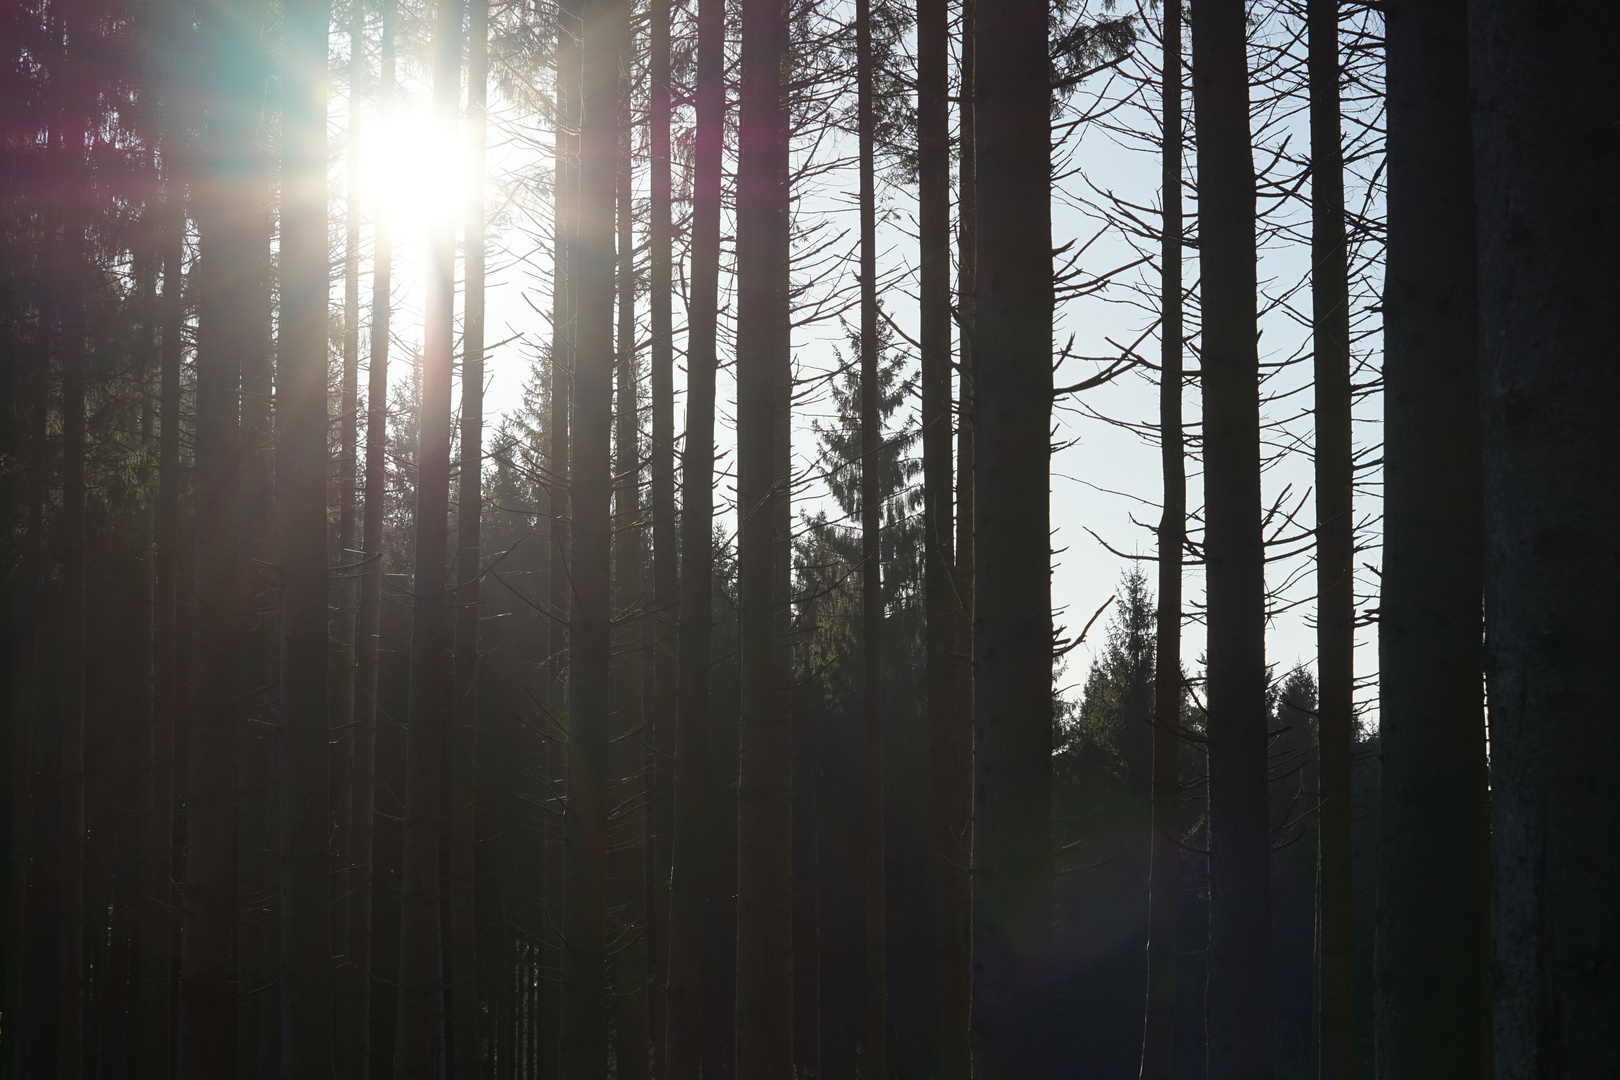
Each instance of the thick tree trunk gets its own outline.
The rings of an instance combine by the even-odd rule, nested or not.
[[[401,888],[400,967],[394,1069],[399,1080],[428,1080],[438,1072],[440,995],[440,845],[442,822],[441,754],[448,708],[447,611],[449,467],[453,354],[455,212],[447,205],[431,221],[421,383],[422,388],[416,492],[410,685],[406,771],[404,867]],[[434,35],[434,122],[447,139],[454,134],[459,109],[462,8],[461,0],[439,0]]]
[[[479,1075],[479,1005],[475,895],[476,810],[478,797],[477,742],[479,715],[479,633],[481,561],[483,391],[485,374],[485,249],[483,191],[486,130],[488,0],[468,0],[467,206],[465,212],[465,306],[463,337],[458,523],[456,622],[450,773],[450,994],[455,1078],[473,1080]]]
[[[882,497],[877,462],[882,441],[877,364],[878,314],[876,287],[876,231],[873,78],[870,0],[856,0],[860,264],[860,352],[859,363],[861,603],[861,714],[863,727],[863,896],[865,920],[865,1004],[861,1056],[863,1077],[880,1080],[887,1075],[887,990],[884,797],[881,542]]]
[[[686,429],[682,457],[682,501],[674,809],[670,884],[664,1075],[667,1080],[698,1080],[706,1012],[713,998],[707,987],[719,975],[704,954],[705,927],[714,892],[710,840],[710,753],[715,396],[724,112],[724,0],[699,0],[690,303],[688,309]]]
[[[1378,1072],[1395,1080],[1437,1076],[1474,1077],[1489,1074],[1487,739],[1481,681],[1483,564],[1473,155],[1469,110],[1466,0],[1427,5],[1400,0],[1388,9],[1388,241],[1385,298],[1385,522],[1379,630],[1381,779],[1375,1018]]]
[[[1049,102],[1046,5],[1036,0],[1007,0],[977,13],[975,86],[978,270],[973,373],[975,584],[973,652],[975,755],[972,1032],[973,1071],[981,1080],[1043,1076],[1049,1068],[1052,1013],[1051,782],[1052,684],[1048,476],[1053,302],[1051,256]]]
[[[626,33],[621,54],[618,118],[618,153],[614,178],[617,204],[617,313],[613,552],[613,614],[619,628],[612,667],[615,724],[610,811],[610,855],[611,905],[618,914],[615,936],[620,944],[612,957],[616,1076],[624,1080],[649,1080],[652,1055],[648,990],[648,920],[646,864],[645,672],[644,621],[634,613],[647,604],[644,576],[645,549],[641,508],[635,297],[632,92],[635,35]]]
[[[1191,11],[1203,321],[1202,348],[1208,613],[1208,716],[1210,864],[1207,1037],[1211,1080],[1232,1080],[1270,1074],[1272,1050],[1264,582],[1261,516],[1256,298],[1255,186],[1249,125],[1244,5],[1238,0],[1193,0]]]
[[[647,925],[651,939],[652,973],[651,1021],[655,1076],[662,1077],[665,1042],[665,994],[668,977],[668,921],[673,820],[678,678],[679,567],[675,495],[674,406],[672,165],[671,0],[652,0],[649,10],[649,263],[651,427],[649,507],[652,527],[653,577],[650,611],[654,621],[651,780],[649,813],[652,875]]]
[[[568,809],[566,817],[562,1029],[563,1075],[572,1080],[603,1080],[607,1074],[608,1032],[606,913],[609,741],[612,701],[610,678],[611,431],[612,427],[615,166],[618,146],[618,70],[627,12],[623,0],[583,0],[582,119],[579,142],[577,228],[572,257],[576,298],[573,409],[572,544],[569,678]]]
[[[326,68],[329,4],[324,0],[289,0],[283,8],[281,282],[281,331],[277,370],[277,531],[280,580],[280,688],[281,1070],[285,1077],[324,1076],[332,1070],[330,882],[328,853],[327,680],[326,378],[328,253],[326,231]]]
[[[1319,1080],[1351,1080],[1354,1074],[1354,942],[1352,860],[1352,758],[1354,743],[1354,552],[1352,394],[1350,380],[1349,295],[1340,122],[1338,0],[1309,0],[1307,7],[1311,142],[1313,344],[1314,348],[1319,773],[1318,834],[1316,1018]]]
[[[387,422],[388,356],[391,317],[392,259],[390,206],[385,198],[378,198],[374,212],[373,279],[368,369],[365,479],[361,542],[364,558],[356,632],[357,645],[353,781],[349,948],[350,964],[343,991],[353,999],[348,1028],[340,1033],[339,1066],[341,1080],[368,1080],[370,1057],[374,821],[383,538],[387,475]],[[394,0],[384,0],[378,104],[386,109],[394,93]]]
[[[187,764],[187,848],[179,1011],[179,1076],[198,1080],[226,1075],[233,1065],[236,892],[235,861],[238,747],[245,715],[240,665],[245,581],[238,510],[241,454],[240,405],[242,358],[263,348],[264,302],[257,245],[265,240],[257,213],[263,193],[252,143],[257,131],[262,85],[256,78],[256,19],[226,23],[206,13],[202,41],[218,66],[208,84],[207,113],[195,177],[201,288],[198,327],[194,587],[194,670]]]
[[[1179,896],[1179,758],[1182,691],[1181,650],[1182,560],[1186,528],[1185,440],[1182,424],[1184,334],[1182,293],[1183,225],[1182,194],[1183,137],[1182,88],[1182,12],[1165,7],[1162,28],[1161,94],[1164,132],[1161,153],[1161,326],[1160,425],[1163,504],[1157,539],[1158,574],[1152,750],[1152,824],[1148,894],[1147,988],[1141,1080],[1171,1080],[1176,1023],[1177,912]]]
[[[741,626],[741,701],[737,913],[736,1055],[738,1080],[788,1080],[792,1066],[791,810],[792,726],[772,679],[776,670],[775,597],[777,390],[775,375],[781,333],[779,255],[774,239],[779,187],[784,181],[775,147],[783,136],[780,81],[785,29],[777,0],[745,0],[742,10],[742,89],[738,186],[738,591]]]
[[[1478,209],[1480,342],[1484,461],[1486,664],[1490,709],[1494,1071],[1498,1077],[1601,1076],[1620,1060],[1620,1001],[1613,990],[1620,963],[1620,928],[1615,902],[1620,874],[1602,824],[1620,815],[1620,793],[1609,768],[1620,748],[1611,673],[1620,642],[1620,516],[1614,499],[1620,448],[1612,407],[1620,388],[1613,337],[1620,280],[1613,257],[1617,228],[1613,187],[1620,151],[1613,126],[1618,100],[1612,81],[1595,77],[1620,26],[1620,11],[1475,0],[1469,9]]]

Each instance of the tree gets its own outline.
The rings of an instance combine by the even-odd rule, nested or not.
[[[973,325],[974,535],[974,840],[972,1049],[974,1074],[987,1080],[1041,1075],[1050,1012],[1051,864],[1048,835],[1051,812],[1051,626],[1048,481],[1052,308],[1049,101],[1046,4],[1030,0],[1008,0],[976,13],[974,83],[977,258],[976,300]]]
[[[1488,1071],[1490,1030],[1485,944],[1488,935],[1486,745],[1481,689],[1482,577],[1479,399],[1473,150],[1468,103],[1467,11],[1461,2],[1435,5],[1394,4],[1388,14],[1388,237],[1385,300],[1385,528],[1379,624],[1381,784],[1376,1024],[1379,1073],[1402,1078],[1455,1069],[1473,1075]]]
[[[1265,594],[1261,527],[1255,247],[1255,188],[1248,116],[1244,5],[1233,0],[1194,0],[1191,9],[1194,96],[1198,163],[1204,419],[1208,654],[1207,679],[1210,845],[1210,896],[1208,1034],[1210,1076],[1216,1080],[1266,1074],[1271,1062],[1271,1035],[1264,627]]]
[[[1620,1052],[1620,1025],[1610,977],[1617,959],[1616,869],[1597,823],[1615,819],[1620,793],[1604,769],[1619,747],[1608,659],[1619,645],[1620,521],[1613,501],[1591,497],[1614,486],[1620,446],[1608,406],[1620,388],[1610,339],[1618,280],[1610,255],[1616,226],[1610,186],[1620,147],[1603,118],[1614,115],[1615,90],[1591,75],[1606,36],[1620,28],[1612,8],[1575,23],[1539,8],[1482,0],[1469,6],[1477,204],[1485,557],[1486,669],[1490,704],[1494,1068],[1499,1076],[1593,1075],[1611,1067]]]

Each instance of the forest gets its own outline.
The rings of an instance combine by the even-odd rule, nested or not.
[[[0,29],[0,1080],[1058,1080],[1560,1080],[1613,1075],[1620,1057],[1620,865],[1606,822],[1620,821],[1620,431],[1619,86],[1609,71],[1620,4],[1581,0],[5,0]]]

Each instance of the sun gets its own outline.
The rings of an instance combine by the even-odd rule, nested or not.
[[[428,110],[388,111],[368,119],[361,134],[360,179],[369,199],[388,213],[394,229],[408,234],[424,228],[438,215],[457,214],[464,201],[467,182],[464,151],[452,128],[437,122]]]

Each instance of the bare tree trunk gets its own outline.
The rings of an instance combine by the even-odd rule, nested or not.
[[[779,343],[779,257],[774,237],[778,187],[783,183],[774,144],[782,138],[780,77],[785,33],[778,0],[745,0],[742,9],[742,91],[738,188],[738,590],[741,625],[741,698],[736,999],[738,1080],[788,1080],[792,1069],[791,894],[791,714],[780,714],[780,696],[775,690],[775,512],[777,409],[775,373]]]
[[[374,261],[368,370],[366,450],[362,536],[364,559],[356,633],[357,638],[352,827],[352,870],[349,939],[351,965],[343,992],[353,999],[348,1029],[340,1033],[339,1067],[342,1080],[365,1080],[369,1077],[371,1008],[373,857],[377,704],[381,606],[382,550],[387,474],[387,422],[388,356],[391,315],[392,257],[390,208],[386,198],[378,198],[374,215]],[[388,108],[394,92],[394,0],[384,0],[378,105]]]
[[[1316,439],[1318,714],[1319,759],[1316,1018],[1319,1080],[1351,1080],[1354,1074],[1354,952],[1352,857],[1352,758],[1354,743],[1354,558],[1352,392],[1350,382],[1349,295],[1340,122],[1338,0],[1309,0],[1307,7],[1311,131],[1313,335]]]
[[[1612,336],[1620,278],[1612,258],[1616,229],[1612,183],[1620,159],[1613,125],[1617,94],[1607,80],[1592,78],[1620,24],[1620,12],[1606,6],[1569,22],[1564,10],[1477,0],[1469,8],[1478,227],[1480,340],[1484,459],[1486,664],[1490,710],[1494,1071],[1500,1077],[1600,1076],[1620,1059],[1620,1014],[1612,980],[1620,955],[1614,899],[1620,878],[1602,823],[1620,814],[1620,792],[1608,768],[1620,746],[1611,674],[1620,639],[1620,514],[1614,501],[1620,446],[1611,406],[1620,390]]]
[[[1186,528],[1185,442],[1182,421],[1184,335],[1182,293],[1183,224],[1182,193],[1183,125],[1182,102],[1182,9],[1164,8],[1162,75],[1163,142],[1161,152],[1161,322],[1160,427],[1163,505],[1157,538],[1158,578],[1152,752],[1152,833],[1150,842],[1148,968],[1141,1080],[1171,1080],[1176,1028],[1177,911],[1179,896],[1179,757],[1182,691],[1181,648],[1182,558]]]
[[[327,843],[328,803],[327,607],[328,585],[325,472],[326,456],[327,257],[326,228],[326,68],[329,4],[324,0],[290,0],[284,5],[280,343],[277,372],[277,543],[280,574],[280,672],[281,1068],[283,1077],[325,1076],[332,1070],[330,874]]]
[[[678,687],[665,1042],[665,1080],[698,1080],[706,1010],[714,999],[708,988],[718,975],[704,955],[705,926],[714,891],[710,839],[710,748],[715,400],[724,110],[724,0],[699,0],[690,303],[688,310],[686,431],[682,459],[681,557],[678,638]]]
[[[572,1080],[604,1080],[608,1055],[606,913],[610,684],[611,427],[612,423],[615,165],[618,147],[619,56],[626,29],[626,9],[621,0],[583,0],[583,91],[579,162],[578,228],[573,255],[576,288],[572,515],[574,530],[571,565],[568,781],[568,811],[566,816],[562,1033],[563,1075]]]
[[[394,1069],[399,1080],[428,1080],[438,1072],[440,997],[440,837],[442,826],[441,753],[449,704],[446,655],[449,471],[453,345],[455,214],[448,206],[435,215],[431,227],[421,384],[422,392],[416,495],[410,687],[406,774],[404,867],[401,890],[400,968]],[[447,137],[455,131],[459,104],[462,7],[460,0],[439,0],[434,38],[434,121]]]
[[[665,1042],[665,987],[668,980],[668,918],[673,825],[678,676],[679,581],[675,501],[673,329],[673,256],[671,127],[672,119],[671,50],[672,0],[651,0],[649,11],[649,263],[651,422],[650,499],[653,551],[653,584],[650,610],[654,621],[651,803],[650,808],[652,877],[647,930],[652,940],[652,1031],[654,1075],[662,1079]]]
[[[863,1078],[879,1080],[887,1075],[887,1017],[883,712],[881,542],[882,499],[877,463],[882,440],[877,363],[876,231],[873,78],[870,0],[856,0],[859,185],[860,271],[860,518],[862,615],[861,632],[861,712],[864,735],[864,813],[863,894],[865,921],[865,1002],[861,1060]]]
[[[1048,476],[1052,317],[1049,103],[1046,5],[1036,0],[1008,0],[977,13],[974,100],[977,124],[978,254],[973,381],[975,530],[974,677],[975,772],[972,1047],[974,1075],[988,1080],[1042,1075],[1052,1018],[1050,821],[1052,701]]]
[[[485,324],[485,249],[483,192],[486,128],[488,0],[468,0],[468,198],[465,227],[465,301],[461,409],[456,630],[450,778],[450,844],[451,998],[455,1076],[460,1080],[474,1080],[479,1075],[477,939],[475,900],[475,858],[478,781],[476,764],[480,666],[478,644],[483,499],[481,487]]]
[[[613,663],[614,708],[617,715],[610,822],[610,857],[611,905],[618,913],[615,935],[618,944],[611,958],[616,1074],[622,1080],[648,1080],[651,1061],[647,936],[645,733],[643,619],[634,614],[648,602],[643,578],[645,553],[641,515],[635,301],[635,263],[633,217],[633,134],[631,104],[634,34],[627,33],[620,59],[619,148],[616,171],[618,274],[613,545],[613,613],[619,625]]]
[[[1271,1069],[1272,1041],[1264,630],[1264,591],[1259,452],[1258,354],[1256,341],[1255,188],[1249,125],[1244,5],[1238,0],[1193,0],[1191,7],[1203,320],[1202,369],[1204,403],[1206,538],[1208,597],[1208,721],[1210,849],[1210,894],[1208,1044],[1210,1080],[1229,1080],[1267,1075]]]
[[[1379,621],[1381,803],[1375,1015],[1378,1072],[1395,1080],[1435,1076],[1481,1076],[1490,1072],[1487,748],[1481,672],[1483,562],[1474,158],[1469,114],[1468,13],[1465,0],[1419,5],[1400,0],[1388,9],[1388,237],[1385,302],[1385,534]]]
[[[972,628],[975,547],[974,542],[973,333],[977,271],[977,198],[975,156],[976,0],[962,0],[958,148],[958,275],[957,302],[959,379],[956,408],[957,440],[954,575],[952,581],[957,609],[950,645],[952,706],[938,774],[939,840],[943,844],[936,895],[941,1040],[939,1070],[940,1080],[966,1080],[971,1072],[971,943],[972,903],[969,870],[972,858],[973,709]]]

